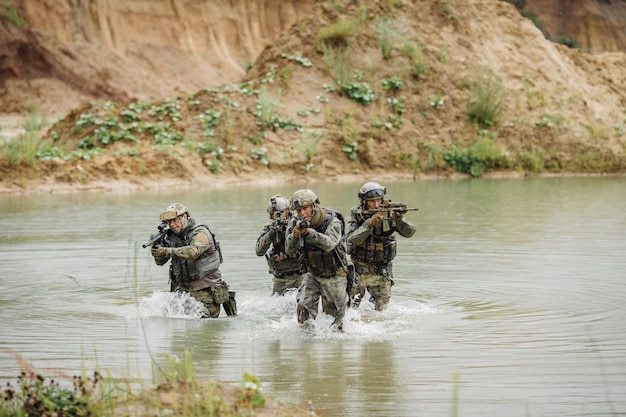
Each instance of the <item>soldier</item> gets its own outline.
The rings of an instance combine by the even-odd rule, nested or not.
[[[229,292],[229,287],[221,278],[219,267],[222,260],[219,244],[207,225],[196,225],[196,221],[191,217],[186,207],[179,203],[171,203],[160,215],[160,220],[167,223],[170,229],[167,239],[162,246],[151,248],[151,253],[157,265],[161,266],[171,259],[169,271],[172,291],[182,291],[189,292],[194,298],[203,303],[211,317],[216,318],[220,313],[220,303],[224,308],[228,316],[237,314],[235,296],[235,292]]]
[[[396,240],[393,233],[397,232],[402,236],[408,238],[412,237],[416,230],[416,226],[405,218],[401,212],[391,210],[387,213],[375,212],[383,203],[383,198],[386,194],[386,188],[375,182],[367,182],[358,190],[359,205],[352,208],[348,225],[347,240],[348,250],[352,261],[359,276],[359,285],[351,290],[352,306],[357,309],[367,290],[371,296],[370,300],[374,303],[375,309],[379,311],[387,307],[391,294],[391,288],[394,284],[392,270],[392,262],[396,254]]]
[[[274,195],[268,202],[266,211],[269,213],[270,221],[266,223],[256,243],[256,256],[265,256],[269,267],[269,271],[273,276],[273,289],[272,294],[284,295],[287,290],[298,288],[302,281],[301,264],[298,254],[288,255],[285,252],[285,238],[287,225],[292,216],[289,206],[289,201],[281,195]]]
[[[290,209],[297,212],[297,216],[291,220],[286,239],[286,252],[289,256],[298,253],[306,269],[302,283],[298,290],[297,297],[297,316],[299,324],[304,324],[307,320],[316,318],[318,313],[318,304],[321,296],[322,308],[323,312],[334,317],[333,325],[337,330],[341,331],[343,327],[343,320],[349,298],[347,288],[347,263],[345,245],[344,226],[343,215],[333,210],[320,207],[319,199],[311,189],[303,189],[295,192],[290,199]]]

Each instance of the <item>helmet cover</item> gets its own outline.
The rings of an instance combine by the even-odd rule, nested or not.
[[[379,198],[383,198],[386,194],[386,188],[378,183],[374,182],[368,182],[364,184],[359,188],[358,195],[359,199],[364,200],[371,200]]]
[[[278,194],[270,198],[268,202],[266,211],[270,214],[277,212],[281,212],[285,210],[289,209],[289,201],[282,195]]]
[[[312,190],[308,189],[302,189],[293,193],[293,194],[290,200],[290,206],[291,210],[296,210],[301,207],[309,206],[315,204],[319,204],[319,200],[316,194]]]
[[[171,203],[161,212],[160,217],[160,221],[166,221],[174,219],[179,216],[183,214],[188,212],[185,206],[179,203]]]

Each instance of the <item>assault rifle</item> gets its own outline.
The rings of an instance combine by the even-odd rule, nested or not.
[[[404,214],[409,211],[418,211],[418,208],[407,208],[406,204],[399,202],[393,202],[390,200],[383,200],[382,204],[378,208],[368,209],[359,209],[357,213],[357,217],[362,220],[370,217],[375,214],[380,213],[383,215],[383,230],[388,232],[389,228],[389,224],[388,220],[392,211],[400,214]]]
[[[147,246],[159,247],[163,245],[167,236],[168,236],[170,229],[167,222],[163,221],[157,228],[158,232],[150,236],[149,240],[141,246],[144,248],[149,247]]]
[[[300,229],[306,229],[310,227],[309,223],[304,216],[300,216],[296,218],[298,219],[296,220],[300,222]],[[305,246],[304,236],[300,236],[299,243],[299,247],[301,248]]]
[[[282,218],[282,214],[280,212],[276,212],[272,220],[269,228],[274,230],[274,241],[277,245],[280,241],[280,236],[285,236],[282,233],[284,229],[288,223],[288,220]]]

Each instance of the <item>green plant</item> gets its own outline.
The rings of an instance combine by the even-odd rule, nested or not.
[[[254,114],[256,117],[257,125],[267,127],[271,126],[274,120],[276,110],[280,103],[281,95],[280,89],[275,95],[269,93],[266,86],[262,86],[255,104],[255,110]]]
[[[447,59],[447,45],[444,44],[441,49],[437,51],[436,56],[437,60],[442,63],[445,63]]]
[[[339,20],[329,26],[321,28],[317,36],[318,48],[323,48],[324,46],[337,47],[346,47],[350,44],[348,39],[358,34],[361,30],[362,23],[361,23],[360,19],[353,17]]]
[[[397,42],[405,37],[405,23],[402,21],[386,19],[377,19],[374,24],[374,28],[378,36],[379,41],[383,58],[383,59],[387,60],[391,58],[391,53]]]
[[[211,173],[216,174],[218,173],[220,169],[222,164],[221,163],[217,158],[212,158],[214,159],[207,160],[205,163]]]
[[[22,372],[18,380],[18,385],[14,386],[10,382],[3,390],[0,399],[0,416],[46,416],[69,417],[87,417],[93,415],[98,407],[92,398],[97,396],[92,394],[98,390],[103,377],[98,373],[94,373],[94,378],[74,377],[72,389],[61,387],[58,381],[52,380],[47,381],[40,375]]]
[[[281,57],[291,61],[297,62],[298,63],[304,67],[311,67],[312,65],[311,61],[308,59],[299,54],[297,55],[293,55],[285,53],[281,53]]]
[[[341,85],[348,82],[351,78],[352,72],[348,63],[348,50],[334,48],[323,44],[322,49],[323,54],[322,59],[326,69],[337,85]]]
[[[387,97],[387,102],[391,105],[393,110],[396,115],[402,115],[405,111],[405,107],[399,99],[395,97],[389,97],[388,99]]]
[[[384,90],[400,90],[402,86],[402,80],[398,77],[396,76],[392,76],[394,77],[384,78],[382,81],[382,85]]]
[[[354,101],[361,104],[366,106],[370,104],[375,99],[375,95],[373,91],[370,87],[368,83],[361,81],[362,76],[359,72],[355,72],[354,81],[338,83],[341,94],[346,95]]]
[[[455,171],[468,174],[474,177],[479,177],[488,170],[506,167],[508,163],[507,153],[493,142],[489,139],[481,138],[478,142],[466,148],[453,148],[443,152],[443,158]]]
[[[564,45],[571,49],[576,49],[580,48],[580,45],[577,40],[570,36],[565,34],[560,34],[557,39],[557,43]]]
[[[492,71],[485,69],[478,73],[474,81],[473,96],[466,105],[468,119],[474,121],[482,126],[493,126],[500,111],[504,96],[504,92],[501,80]]]
[[[531,10],[526,7],[520,12],[522,16],[528,19],[534,24],[536,28],[540,30],[540,31],[546,39],[549,39],[549,36],[546,30],[538,19]]]
[[[304,139],[301,143],[301,150],[307,163],[310,163],[311,159],[317,154],[319,146],[324,137],[324,133],[320,131],[307,131]]]
[[[269,160],[267,156],[267,148],[263,147],[259,147],[261,148],[255,148],[251,149],[251,157],[253,160],[257,160],[261,162],[264,166],[269,166]]]
[[[3,4],[4,10],[3,14],[11,24],[18,28],[25,28],[27,25],[27,21],[21,16],[16,8],[6,3]]]
[[[353,161],[357,159],[358,142],[354,141],[353,141],[348,144],[344,145],[341,146],[341,150],[347,155],[348,159],[352,160]]]
[[[440,96],[436,96],[438,97],[433,98],[429,103],[431,107],[438,110],[439,109],[443,106],[444,102],[443,98]]]

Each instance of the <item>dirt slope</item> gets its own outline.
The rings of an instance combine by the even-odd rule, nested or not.
[[[17,28],[5,18],[0,18],[0,89],[3,93],[0,103],[0,113],[21,112],[33,105],[44,113],[59,117],[84,102],[95,99],[123,100],[129,98],[152,100],[213,86],[237,81],[262,49],[282,31],[307,14],[315,0],[200,1],[140,0],[99,0],[75,2],[66,0],[23,0],[4,2],[14,5],[28,23],[23,29]]]
[[[63,149],[104,149],[104,153],[80,160],[53,159],[33,167],[0,165],[4,190],[14,192],[38,186],[106,189],[113,179],[130,185],[159,181],[190,182],[238,181],[305,174],[318,179],[348,175],[448,175],[453,171],[450,162],[442,159],[445,150],[461,155],[473,144],[488,142],[490,147],[502,149],[494,168],[518,171],[533,169],[552,171],[611,172],[625,170],[626,54],[618,52],[591,55],[546,40],[541,32],[509,3],[492,0],[411,1],[344,1],[308,3],[284,2],[228,2],[240,15],[227,8],[220,9],[220,26],[234,37],[214,34],[199,16],[213,16],[192,0],[175,9],[146,8],[144,2],[93,2],[87,10],[67,10],[72,15],[81,13],[99,17],[89,24],[67,30],[67,40],[101,51],[94,57],[92,73],[101,72],[100,60],[117,67],[99,82],[111,92],[101,98],[114,99],[118,104],[87,105],[75,109],[47,132],[47,137]],[[484,79],[496,80],[503,95],[500,112],[493,124],[480,126],[468,119],[468,104],[476,101],[475,84]],[[194,72],[192,51],[222,51],[223,82],[208,87],[183,71]],[[137,100],[148,100],[160,85],[149,76],[168,74],[178,61],[183,62],[178,96],[167,94],[139,109]],[[241,58],[261,47],[254,34],[276,34],[261,28],[263,12],[285,28],[254,60],[246,73]],[[129,56],[150,64],[154,72],[120,68]],[[143,88],[121,88],[136,74]],[[165,24],[174,17],[186,16],[180,29]],[[139,39],[130,35],[132,27],[140,28],[151,36]],[[348,28],[352,30],[321,42],[326,33]],[[58,61],[77,56],[59,46]],[[161,67],[146,57],[168,57]],[[513,162],[502,155],[513,153],[518,158]],[[256,4],[257,14],[243,14]],[[41,2],[24,0],[32,9]],[[340,77],[348,88],[338,91]],[[111,24],[121,17],[130,23]],[[391,47],[383,57],[382,43]],[[174,78],[162,77],[164,83],[174,83]],[[206,123],[209,113],[214,124]],[[76,89],[87,97],[89,91]]]

